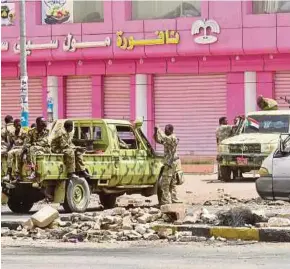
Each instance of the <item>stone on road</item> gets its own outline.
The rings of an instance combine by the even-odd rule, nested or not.
[[[2,269],[20,269],[33,268],[44,269],[67,268],[76,268],[80,269],[89,268],[116,269],[114,268],[127,269],[172,269],[185,269],[189,268],[202,269],[208,268],[221,269],[271,269],[275,268],[284,269],[289,269],[290,257],[289,252],[290,244],[249,244],[233,242],[213,242],[209,244],[204,242],[194,243],[172,243],[158,242],[155,241],[150,243],[146,242],[140,242],[112,244],[94,244],[90,243],[68,244],[67,243],[51,244],[44,242],[33,247],[27,241],[26,245],[12,245],[2,247]]]

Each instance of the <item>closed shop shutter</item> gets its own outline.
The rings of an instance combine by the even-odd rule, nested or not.
[[[112,119],[123,119],[130,120],[130,76],[106,76],[104,79],[104,117]]]
[[[155,109],[155,124],[163,128],[167,124],[171,124],[174,126],[176,135],[180,139],[178,149],[179,155],[214,156],[216,153],[216,139],[215,134],[219,118],[226,115],[226,74],[218,75],[161,75],[155,76],[154,81]],[[163,147],[157,146],[158,151]]]
[[[91,77],[87,76],[74,76],[72,77],[68,77],[66,83],[66,118],[92,118],[92,82]]]
[[[7,114],[11,115],[15,118],[21,118],[20,95],[20,81],[14,77],[10,79],[2,79],[1,84],[1,109],[2,121]],[[29,113],[29,124],[35,122],[36,118],[43,115],[42,98],[42,78],[29,78],[28,85],[28,91]]]
[[[290,98],[290,71],[286,72],[277,72],[275,78],[275,99],[278,101],[278,105],[279,109],[288,110],[290,105],[288,104],[284,101],[279,98],[284,97],[286,96],[289,100]]]

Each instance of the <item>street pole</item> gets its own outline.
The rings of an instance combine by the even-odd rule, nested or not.
[[[29,119],[28,98],[28,86],[27,65],[26,40],[26,24],[25,11],[26,7],[25,4],[26,0],[20,0],[20,68],[21,72],[20,83],[20,89],[21,111],[21,121],[22,127],[27,128],[28,128]]]

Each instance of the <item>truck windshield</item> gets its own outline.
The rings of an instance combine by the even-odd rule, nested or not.
[[[245,124],[245,133],[288,133],[289,129],[289,122],[290,116],[288,115],[252,115],[248,117],[247,118]]]

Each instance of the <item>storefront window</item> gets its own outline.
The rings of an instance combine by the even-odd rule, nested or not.
[[[140,0],[136,1],[132,1],[132,20],[161,19],[171,19],[181,17],[197,17],[201,15],[200,11],[201,9],[201,1],[187,1],[183,0],[179,1],[162,1],[158,0],[152,1],[145,1]]]
[[[263,14],[282,13],[290,13],[290,1],[271,0],[267,0],[265,1],[253,1],[253,13],[256,14]]]
[[[81,23],[100,22],[104,22],[103,1],[101,0],[42,0],[42,24],[52,24],[75,23]]]

